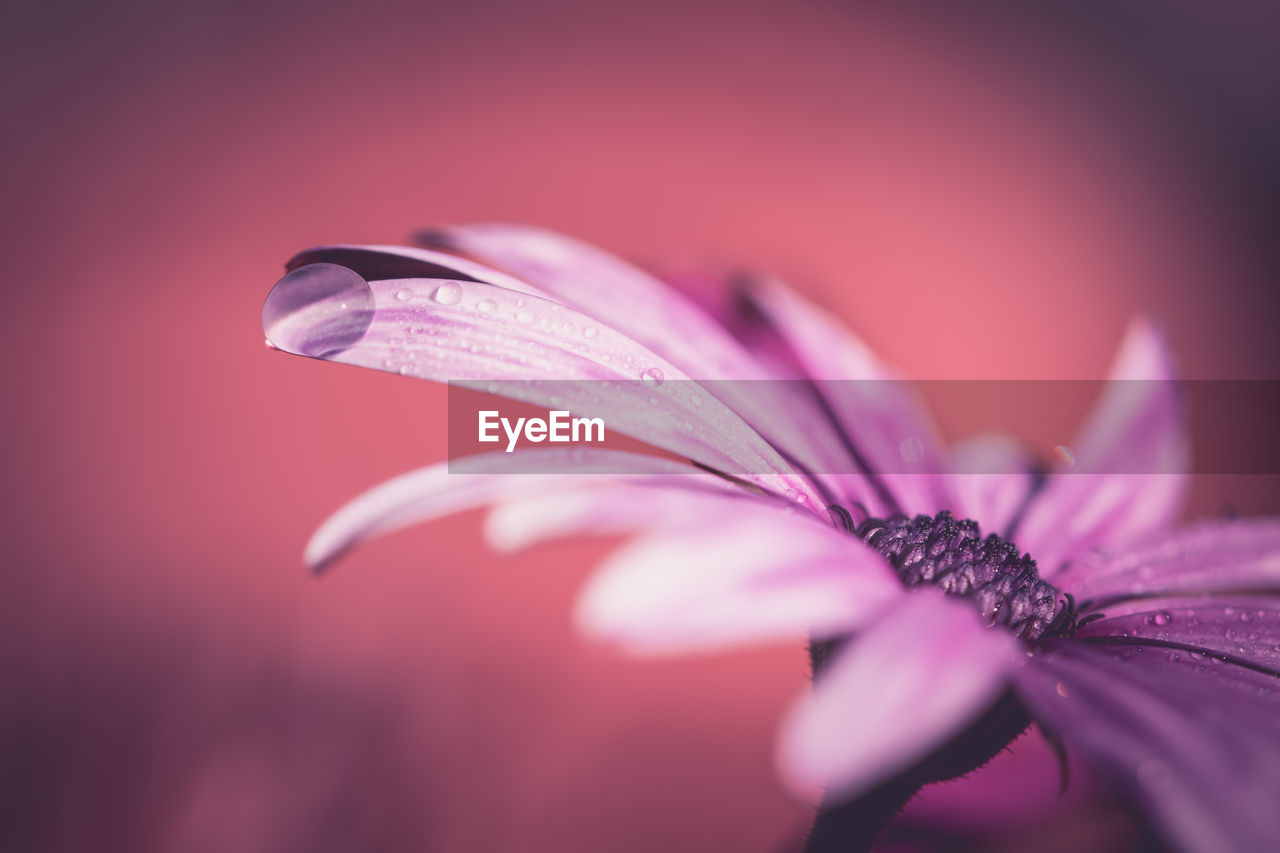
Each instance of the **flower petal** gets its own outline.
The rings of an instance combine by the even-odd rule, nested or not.
[[[1073,448],[1076,462],[1070,473],[1054,473],[1030,505],[1016,532],[1016,542],[1037,559],[1042,575],[1051,576],[1067,562],[1094,547],[1134,536],[1171,524],[1181,508],[1186,491],[1189,453],[1184,406],[1175,370],[1162,338],[1149,323],[1138,321],[1131,326],[1112,371],[1108,387]]]
[[[744,501],[719,501],[719,512],[658,529],[625,545],[605,562],[583,590],[577,609],[577,624],[586,635],[612,643],[633,654],[665,654],[851,630],[902,594],[902,587],[889,567],[870,547],[792,510]]]
[[[521,279],[472,260],[434,250],[388,245],[333,244],[311,248],[297,254],[286,263],[286,271],[292,271],[314,263],[329,263],[349,268],[368,281],[394,279],[423,278],[481,282],[551,299],[547,292]]]
[[[866,474],[881,485],[881,496],[871,498],[870,514],[883,516],[893,511],[932,514],[948,506],[943,473],[945,461],[936,431],[925,409],[903,381],[897,379],[865,346],[836,320],[776,280],[756,280],[748,296],[786,342],[827,406]]]
[[[1079,637],[1112,638],[1116,643],[1146,641],[1170,645],[1170,654],[1178,653],[1177,647],[1191,647],[1219,652],[1233,658],[1280,671],[1280,597],[1237,596],[1219,598],[1183,599],[1147,599],[1108,609],[1106,618],[1089,623],[1079,630]]]
[[[1280,789],[1280,753],[1274,704],[1254,691],[1224,683],[1213,670],[1240,669],[1222,664],[1199,664],[1191,660],[1171,661],[1167,649],[1117,650],[1068,641],[1047,643],[1048,652],[1036,655],[1015,676],[1016,690],[1036,719],[1062,737],[1070,750],[1077,750],[1108,771],[1113,781],[1125,787],[1154,814],[1153,825],[1183,849],[1192,851],[1267,850],[1280,834],[1280,812],[1275,807],[1275,791]]]
[[[466,474],[453,473],[445,462],[397,476],[360,495],[335,512],[315,531],[305,550],[304,561],[313,570],[321,570],[358,544],[409,526],[522,495],[535,494],[545,501],[549,492],[574,489],[599,480],[619,476],[677,487],[711,489],[726,481],[666,459],[616,451],[577,448],[572,450],[552,449],[469,457]],[[545,472],[549,460],[562,457],[565,470],[573,470],[573,474],[554,475],[520,473],[523,467]],[[633,472],[624,476],[617,473],[621,469]]]
[[[1017,516],[1021,512],[1032,493],[1034,482],[1032,459],[1024,447],[1013,437],[996,434],[984,434],[959,443],[952,450],[952,472],[949,491],[953,499],[953,511],[958,517],[976,520],[984,532],[1007,536]]]
[[[948,598],[937,590],[925,588],[907,592],[896,606],[884,611],[879,620],[851,643],[818,679],[811,693],[802,696],[785,717],[778,757],[785,779],[799,791],[823,787],[829,797],[851,797],[925,757],[988,708],[1003,691],[1007,672],[1015,663],[1018,645],[1010,633],[985,627],[970,604]]]
[[[294,270],[275,286],[264,305],[264,327],[272,343],[297,354],[439,381],[450,381],[524,402],[601,417],[612,429],[717,470],[728,471],[768,489],[812,500],[810,507],[824,504],[804,477],[788,473],[790,465],[755,431],[676,368],[631,339],[567,307],[531,295],[477,282],[428,279],[375,280],[358,289],[351,280],[364,281],[347,268],[321,262]],[[534,382],[530,379],[569,380],[557,382]]]
[[[1078,597],[1104,603],[1114,599],[1188,593],[1239,591],[1280,591],[1280,519],[1257,519],[1203,522],[1173,531],[1151,534],[1119,548],[1097,551],[1074,563],[1055,580],[1060,587]]]
[[[551,498],[542,490],[529,490],[505,495],[494,504],[486,520],[486,536],[493,547],[503,551],[519,550],[549,539],[582,535],[615,535],[672,525],[688,524],[692,518],[720,518],[721,501],[752,501],[776,499],[761,493],[748,491],[722,478],[699,472],[700,476],[692,477],[687,474],[657,474],[624,478],[602,477],[585,478],[571,487],[556,490]],[[742,503],[733,503],[740,510]]]
[[[421,239],[432,245],[463,252],[509,271],[568,306],[629,336],[694,379],[711,381],[705,387],[793,461],[831,483],[836,494],[866,489],[854,465],[806,384],[785,381],[758,360],[717,321],[686,296],[650,274],[606,252],[554,232],[516,224],[486,223],[436,229],[423,234]]]
[[[767,377],[729,334],[691,301],[646,272],[602,250],[550,231],[517,224],[483,223],[435,229],[424,233],[421,238],[435,246],[461,251],[507,271],[550,294],[553,298],[631,337],[697,379],[758,379]]]

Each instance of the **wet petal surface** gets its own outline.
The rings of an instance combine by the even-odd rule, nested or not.
[[[1280,741],[1277,737],[1277,704],[1267,695],[1259,695],[1254,673],[1230,665],[1171,659],[1167,649],[1111,648],[1080,642],[1053,641],[1016,673],[1016,690],[1038,721],[1063,737],[1069,748],[1099,765],[1153,813],[1153,825],[1182,849],[1195,851],[1266,850],[1280,833],[1280,813],[1275,809],[1274,794],[1280,784]]]

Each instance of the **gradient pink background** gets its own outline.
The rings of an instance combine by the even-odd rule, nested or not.
[[[5,29],[4,380],[4,589],[0,603],[0,848],[17,851],[525,851],[780,850],[805,827],[809,808],[784,794],[771,769],[772,732],[782,707],[807,678],[800,645],[659,663],[633,663],[579,643],[568,628],[575,587],[608,543],[577,541],[505,558],[484,549],[476,515],[410,531],[364,549],[323,582],[302,574],[300,549],[316,523],[360,489],[445,455],[444,388],[285,356],[264,349],[257,312],[289,254],[320,242],[393,242],[430,223],[504,218],[552,226],[645,262],[768,268],[839,313],[887,358],[917,378],[1100,377],[1128,318],[1148,310],[1164,325],[1192,377],[1278,377],[1272,232],[1247,154],[1277,130],[1262,19],[1137,4],[1126,27],[1083,7],[1069,21],[1037,18],[1016,5],[983,4],[964,14],[918,2],[889,13],[835,3],[635,4],[316,4],[304,10],[278,2],[16,6]],[[1131,822],[1079,793],[1059,802],[1053,768],[1032,738],[988,770],[912,805],[914,819],[1010,848],[1093,835],[1119,849],[1137,838]],[[1280,508],[1274,480],[1206,477],[1197,484],[1192,513]],[[981,804],[1007,780],[1021,792],[1015,805]]]

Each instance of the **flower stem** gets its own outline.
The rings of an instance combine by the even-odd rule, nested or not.
[[[914,782],[899,778],[879,786],[857,798],[837,803],[829,807],[825,803],[819,810],[803,848],[803,853],[863,853],[871,850],[889,822],[916,792],[920,786]]]

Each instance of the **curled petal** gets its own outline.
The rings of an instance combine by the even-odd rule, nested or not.
[[[564,304],[621,332],[697,380],[718,380],[705,387],[771,442],[784,455],[831,485],[832,494],[861,493],[867,484],[851,472],[856,469],[807,384],[789,382],[759,360],[718,321],[682,293],[652,275],[600,249],[550,231],[515,224],[485,223],[435,229],[422,235],[428,244],[462,252],[508,271]]]
[[[1016,533],[1017,544],[1035,556],[1043,575],[1052,575],[1066,563],[1097,546],[1112,543],[1169,525],[1180,511],[1186,490],[1189,453],[1184,402],[1176,381],[1176,371],[1161,336],[1149,323],[1138,321],[1131,326],[1112,371],[1107,389],[1073,447],[1076,463],[1071,472],[1054,473],[1030,505]]]
[[[583,591],[577,610],[577,623],[584,633],[635,654],[664,654],[851,630],[902,594],[901,585],[886,563],[872,549],[797,512],[756,503],[720,500],[716,516],[706,515],[677,526],[666,526],[628,543],[605,562]]]
[[[286,270],[291,271],[316,263],[328,263],[347,267],[368,281],[395,279],[420,278],[481,282],[533,295],[551,299],[551,295],[529,282],[472,260],[429,249],[387,245],[333,244],[311,248],[297,254],[286,263]]]
[[[797,700],[784,720],[778,756],[784,778],[800,791],[822,786],[829,798],[854,796],[928,755],[990,707],[1004,688],[1008,671],[1016,665],[1017,642],[1009,633],[984,627],[971,605],[948,598],[937,590],[925,588],[908,592],[832,662],[811,691]]]
[[[612,429],[713,469],[732,472],[773,491],[812,499],[811,507],[824,504],[805,478],[789,473],[790,465],[754,430],[675,367],[631,339],[567,307],[537,297],[478,282],[428,279],[364,280],[345,267],[320,262],[296,269],[278,283],[264,305],[264,327],[271,342],[289,352],[437,381],[447,381],[532,404],[601,417]],[[602,380],[594,382],[540,382],[536,380]]]

